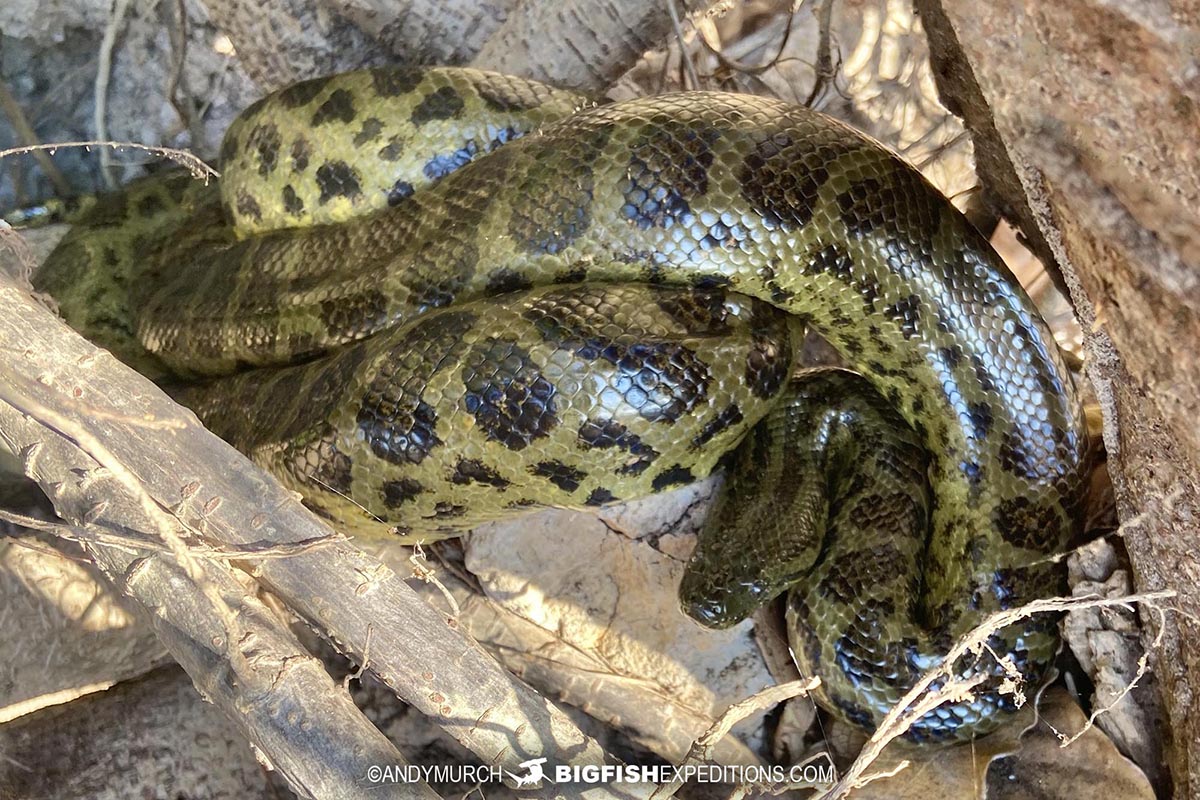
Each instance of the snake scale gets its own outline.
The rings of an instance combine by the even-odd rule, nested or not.
[[[811,110],[760,97],[696,91],[596,106],[574,94],[516,78],[467,70],[386,68],[298,83],[257,102],[226,134],[219,189],[172,175],[146,179],[101,204],[65,239],[39,276],[69,322],[155,377],[206,378],[176,390],[209,426],[303,494],[311,507],[351,532],[388,531],[409,540],[442,536],[536,506],[596,506],[667,490],[726,465],[728,478],[680,586],[684,610],[710,627],[733,624],[787,589],[791,647],[802,671],[823,678],[816,699],[835,715],[868,729],[982,616],[1059,590],[1060,572],[1049,560],[1075,533],[1087,452],[1080,405],[1055,343],[1028,298],[985,241],[913,168],[870,138]],[[986,678],[975,697],[926,713],[907,735],[916,741],[954,741],[986,733],[1013,707],[992,654],[955,667]],[[988,644],[1034,682],[1057,652],[1056,623],[1039,617],[998,631]],[[821,333],[855,370],[795,371],[794,354],[805,325]]]

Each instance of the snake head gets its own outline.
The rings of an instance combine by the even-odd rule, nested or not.
[[[714,584],[708,577],[689,565],[680,586],[679,595],[682,610],[690,618],[710,629],[726,629],[746,619],[774,595],[766,595],[766,588],[760,581],[736,582],[724,585]]]

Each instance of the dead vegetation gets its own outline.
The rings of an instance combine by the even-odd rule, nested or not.
[[[8,663],[10,689],[0,706],[24,711],[140,675],[161,661],[161,650],[147,645],[146,624],[226,719],[209,721],[211,731],[232,731],[303,796],[360,797],[367,766],[453,758],[500,764],[519,775],[523,761],[544,753],[578,765],[624,758],[758,765],[769,750],[767,713],[781,702],[810,705],[788,664],[763,660],[749,625],[720,636],[687,629],[674,612],[674,588],[707,496],[706,486],[685,490],[664,503],[581,515],[557,512],[476,533],[463,547],[440,547],[418,576],[407,551],[363,555],[147,383],[66,330],[9,278],[0,288],[8,318],[0,326],[0,436],[51,498],[64,525],[8,513],[1,590],[16,595],[43,581],[43,638],[27,618],[2,619],[6,641],[26,642]],[[840,115],[906,154],[983,226],[995,225],[994,213],[977,201],[969,137],[938,102],[921,23],[899,2],[726,3],[685,14],[676,4],[603,4],[471,3],[445,4],[442,31],[469,31],[482,44],[459,59],[623,96],[698,86],[773,94]],[[264,31],[244,23],[247,5],[227,0],[162,16],[155,2],[102,13],[104,36],[82,60],[91,75],[93,129],[79,131],[66,108],[59,126],[41,124],[57,110],[26,115],[30,97],[5,87],[4,109],[17,139],[0,156],[5,165],[85,141],[110,153],[109,136],[150,143],[134,146],[156,157],[182,137],[205,156],[230,112],[253,97],[252,75],[264,89],[304,76],[293,71],[371,63],[398,45],[385,11],[366,15],[358,5],[315,19],[306,3],[273,2],[266,10],[313,22]],[[784,785],[732,787],[726,797],[793,792],[816,797],[1002,796],[1046,750],[1032,715],[986,745],[952,757],[905,751],[892,743],[920,713],[972,688],[952,681],[931,693],[932,672],[866,743],[819,721],[789,735],[788,764],[828,759],[842,768],[834,785],[817,789]],[[1050,763],[1064,775],[1109,775],[1119,797],[1152,796],[1149,784],[1093,725],[1097,714],[1129,704],[1129,690],[1147,677],[1148,656],[1127,623],[1118,649],[1135,668],[1093,699],[1078,683],[1045,706],[1064,748]],[[18,797],[38,795],[39,713],[0,726],[0,784]],[[1157,619],[1149,652],[1160,645],[1174,601],[1170,590],[1130,594],[1051,599],[1008,615],[1070,610],[1100,617],[1141,602]],[[33,552],[43,574],[59,569],[108,603],[114,587],[141,615],[94,631],[63,604],[66,588],[29,575]],[[293,612],[329,641],[374,685],[382,687],[363,717],[312,651],[311,635],[288,625]],[[113,656],[73,673],[69,664],[42,678],[35,667],[56,657],[31,642],[60,640],[101,645]],[[1056,308],[1064,344],[1081,338],[1046,270],[1013,239],[1008,253],[1031,263],[1023,281],[1039,288],[1044,308]],[[0,173],[0,200],[11,204],[48,196],[43,178],[16,168]],[[1121,745],[1165,791],[1157,731]],[[43,164],[44,180],[81,189],[110,169],[66,173]],[[610,785],[609,794],[667,797],[696,787]],[[437,31],[437,4],[412,3],[412,26]],[[1006,615],[957,643],[959,652],[975,652]],[[137,110],[149,94],[170,111],[168,126]],[[55,796],[90,796],[87,783],[62,775]],[[0,229],[18,265],[32,261],[22,238]],[[53,50],[41,32],[18,29],[26,46]],[[403,714],[395,696],[415,710],[402,730],[380,722]],[[65,13],[67,28],[97,12],[83,4]],[[1110,540],[1147,523],[1152,517],[1131,516]],[[572,796],[579,787],[544,786],[540,794]],[[74,725],[69,707],[55,713],[58,727]],[[1098,681],[1065,659],[1067,675]],[[403,792],[435,795],[429,786],[407,785]],[[280,67],[280,52],[307,54]],[[369,41],[357,55],[338,44]]]

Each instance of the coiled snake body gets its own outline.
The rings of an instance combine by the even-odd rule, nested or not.
[[[1082,418],[1072,381],[1032,304],[983,239],[914,169],[868,138],[815,112],[763,98],[696,91],[590,108],[576,95],[514,78],[458,69],[374,69],[296,84],[255,104],[230,128],[223,151],[222,194],[171,177],[148,180],[98,209],[62,243],[39,276],[70,322],[153,375],[234,375],[179,391],[208,425],[304,494],[310,506],[351,530],[387,530],[412,538],[442,535],[537,505],[596,506],[667,489],[706,474],[731,450],[726,490],[709,519],[680,590],[686,611],[711,626],[735,623],[787,588],[792,645],[801,669],[823,677],[818,699],[834,713],[868,728],[982,615],[1056,591],[1060,577],[1047,560],[1073,533],[1085,458]],[[955,740],[988,731],[1012,704],[997,691],[1002,672],[987,655],[961,669],[990,675],[977,697],[923,716],[908,735],[917,740]],[[1053,621],[1034,619],[994,634],[991,648],[1037,680],[1058,646]],[[858,370],[791,374],[794,337],[807,322]]]

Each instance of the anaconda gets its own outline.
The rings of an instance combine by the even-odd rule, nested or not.
[[[468,70],[371,69],[297,84],[256,102],[226,134],[221,191],[155,178],[102,205],[57,250],[40,275],[68,321],[154,375],[229,376],[179,391],[211,427],[304,494],[309,505],[346,528],[429,538],[540,505],[594,506],[663,491],[729,463],[726,493],[709,519],[681,588],[685,609],[708,625],[730,625],[787,589],[791,639],[800,667],[823,678],[819,702],[852,723],[871,727],[953,640],[987,614],[1056,591],[1061,578],[1049,559],[1074,533],[1085,465],[1083,419],[1071,377],[1035,307],[981,235],[909,165],[875,141],[814,111],[761,97],[696,91],[596,106],[575,95],[524,80]],[[959,668],[991,675],[978,697],[930,712],[909,733],[920,741],[957,740],[989,731],[1012,703],[997,691],[999,670],[987,654]],[[1037,619],[1003,629],[989,644],[1036,681],[1058,646],[1053,620]],[[857,372],[791,373],[795,336],[803,324],[819,331]]]

